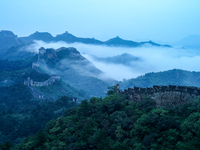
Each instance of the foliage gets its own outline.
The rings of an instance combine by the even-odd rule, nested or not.
[[[94,96],[105,97],[105,94],[109,85],[109,84],[104,81],[97,78],[102,72],[98,69],[90,62],[86,59],[74,48],[60,48],[60,50],[48,49],[46,49],[46,53],[43,54],[45,55],[40,55],[40,64],[41,62],[40,68],[42,71],[51,74],[53,72],[61,76],[61,77],[65,82],[78,89],[80,89],[87,93],[88,94],[90,98]]]
[[[35,81],[41,82],[46,80],[50,78],[51,77],[47,74],[42,73],[44,74],[39,73],[33,69],[31,68],[32,64],[32,61],[36,59],[33,56],[32,58],[25,60],[13,60],[9,61],[7,60],[0,60],[0,86],[9,86],[15,84],[13,83],[18,83],[22,82],[28,77],[29,77]]]
[[[5,111],[11,108],[16,111],[21,109],[21,105],[25,105],[23,106],[29,105],[30,107],[31,103],[32,95],[31,94],[26,86],[20,83],[19,84],[15,84],[9,87],[0,87],[0,109],[1,111]]]
[[[35,87],[35,90],[36,88],[38,92],[42,93],[45,97],[50,98],[55,100],[61,97],[62,96],[75,97],[79,99],[80,100],[87,98],[88,98],[88,96],[83,90],[79,90],[73,87],[61,80],[58,80],[60,81],[56,81],[54,84],[47,86],[49,87],[44,86],[40,87]]]
[[[4,143],[7,141],[9,141],[15,144],[19,143],[21,139],[28,136],[33,135],[40,130],[44,128],[46,123],[51,120],[56,118],[62,115],[63,112],[67,109],[71,107],[75,107],[76,103],[71,100],[73,99],[66,96],[64,96],[60,98],[54,102],[47,100],[40,100],[33,98],[26,85],[20,84],[15,84],[9,87],[0,87],[0,129],[1,133],[0,139],[0,143]],[[5,147],[5,144],[3,144],[3,147]]]
[[[107,95],[112,95],[117,92],[117,87],[115,86],[110,86],[112,87],[108,87]]]
[[[153,73],[148,73],[144,75],[140,76],[136,78],[130,79],[120,83],[120,86],[123,88],[128,88],[136,86],[139,87],[151,87],[154,85],[171,85],[190,86],[194,86],[199,87],[200,85],[200,80],[199,75],[200,77],[200,72],[192,72],[178,69],[175,69],[166,71],[161,72]]]
[[[85,100],[76,108],[71,108],[65,111],[62,117],[58,118],[57,120],[53,120],[48,123],[44,132],[45,139],[38,146],[27,144],[30,143],[34,143],[39,139],[38,134],[21,142],[17,147],[17,149],[25,149],[24,147],[28,145],[27,149],[70,149],[113,149],[123,149],[127,150],[136,149],[199,149],[199,141],[200,137],[199,130],[199,124],[200,104],[198,101],[182,106],[175,108],[156,108],[154,103],[147,98],[146,102],[142,102],[136,103],[126,100],[123,95],[119,95],[115,92],[110,92],[104,99],[92,97],[89,101]],[[187,115],[183,114],[181,111],[185,111]],[[114,90],[111,86],[111,91]]]
[[[11,143],[12,142],[6,141],[6,143],[2,144],[0,142],[0,149],[3,150],[9,150],[13,147],[15,146]]]
[[[29,67],[33,64],[29,61],[21,60],[12,61],[8,61],[7,59],[3,60],[0,60],[0,71],[5,70],[9,70],[11,71],[24,69]]]

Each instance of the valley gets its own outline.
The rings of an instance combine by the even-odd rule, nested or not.
[[[191,71],[175,68],[162,71],[147,72],[150,65],[146,61],[146,57],[150,58],[150,53],[159,54],[172,54],[172,50],[179,51],[171,46],[158,44],[151,41],[147,42],[136,42],[122,39],[117,37],[104,42],[92,38],[78,38],[67,32],[55,37],[46,32],[37,32],[26,37],[19,37],[10,31],[0,31],[0,37],[2,44],[0,51],[0,116],[3,121],[0,128],[1,132],[0,143],[4,143],[18,145],[18,148],[32,149],[33,147],[48,148],[48,144],[54,147],[70,147],[70,143],[77,149],[81,149],[80,141],[76,139],[72,142],[58,141],[64,144],[59,146],[51,142],[57,133],[62,140],[62,135],[68,131],[70,135],[65,135],[68,140],[76,133],[82,138],[84,137],[82,132],[88,134],[88,137],[97,136],[102,133],[105,138],[111,142],[122,142],[127,138],[133,138],[133,135],[128,135],[128,131],[138,136],[139,129],[135,123],[142,119],[146,114],[150,119],[153,115],[158,121],[162,121],[163,113],[172,123],[175,118],[170,114],[179,115],[178,121],[168,128],[161,127],[159,123],[156,125],[162,133],[174,130],[178,130],[176,134],[183,130],[182,126],[189,117],[190,113],[194,115],[198,113],[199,101],[200,73],[199,71]],[[94,135],[86,131],[86,127],[76,127],[81,130],[74,131],[76,121],[80,124],[86,123],[92,131],[95,130]],[[116,117],[118,113],[127,119],[126,121],[116,121],[106,119],[106,114],[109,118]],[[184,49],[179,49],[185,53],[173,56],[180,60],[188,54]],[[127,149],[125,145],[124,144],[108,145],[114,149],[118,146]],[[151,135],[155,141],[163,137],[156,131],[157,136]],[[95,139],[92,143],[85,141],[93,148],[100,148],[101,146],[94,145]],[[148,138],[150,132],[144,131],[143,138]],[[40,136],[46,140],[34,143]],[[129,143],[125,144],[132,147],[138,147],[140,146]],[[186,90],[180,92],[180,88],[188,86]],[[194,54],[190,53],[190,58],[197,54],[195,49]],[[186,112],[189,114],[181,116],[180,112]],[[131,116],[131,111],[135,111],[136,116]],[[179,139],[186,138],[186,135],[180,135]],[[92,121],[92,124],[86,122],[88,118]],[[100,117],[100,120],[96,122],[92,119],[96,119]],[[174,85],[174,90],[169,90],[172,85]],[[194,109],[190,112],[185,107]],[[120,86],[121,90],[117,89],[116,84]],[[104,141],[99,142],[106,147]],[[146,148],[150,145],[142,143]],[[191,138],[197,138],[194,133]],[[63,130],[62,124],[67,127]],[[68,125],[70,121],[74,125]],[[33,143],[27,146],[27,142]],[[172,110],[167,107],[173,106]],[[152,69],[158,67],[153,65]],[[102,52],[102,56],[97,54]],[[130,120],[135,118],[135,122]],[[99,122],[101,126],[96,126]],[[31,138],[26,138],[29,136],[34,136]],[[158,147],[163,147],[157,143]],[[126,74],[131,77],[128,79]],[[157,57],[153,56],[151,60]],[[174,110],[178,108],[179,112]],[[182,148],[183,144],[178,146]],[[193,89],[193,93],[189,92]],[[175,134],[174,138],[178,138]],[[133,132],[133,125],[135,128]]]

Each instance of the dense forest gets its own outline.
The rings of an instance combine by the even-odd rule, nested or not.
[[[38,72],[31,68],[32,64],[32,63],[35,59],[35,56],[31,58],[26,60],[10,60],[4,59],[6,60],[0,59],[0,86],[8,86],[12,85],[16,83],[21,83],[28,77],[29,77],[34,80],[39,81],[39,82],[47,80],[47,79],[51,77],[49,75],[44,73],[42,74],[38,73]]]
[[[174,108],[157,108],[155,102],[147,97],[146,101],[137,103],[126,100],[123,95],[119,95],[115,92],[115,88],[110,88],[105,98],[91,98],[90,101],[85,100],[77,107],[70,108],[64,112],[62,116],[55,120],[48,122],[44,130],[41,130],[34,135],[24,139],[14,149],[18,149],[30,150],[35,149],[65,149],[69,150],[82,149],[95,149],[108,150],[106,149],[120,150],[124,149],[127,150],[131,149],[138,150],[145,149],[143,150],[153,149],[157,150],[164,149],[169,149],[192,150],[199,149],[200,145],[199,143],[200,139],[200,105],[199,101],[186,104],[182,106],[177,106]]]
[[[44,128],[46,123],[51,120],[56,118],[62,115],[62,112],[71,107],[73,107],[77,105],[70,97],[63,96],[54,102],[47,99],[43,100],[37,99],[34,98],[28,89],[25,85],[19,83],[8,87],[0,87],[0,128],[1,134],[0,139],[0,143],[5,143],[6,141],[10,141],[11,143],[16,144],[20,142],[22,138],[32,135],[33,135],[40,130]]]
[[[116,91],[116,87],[111,87],[107,93],[107,87],[114,84],[119,83],[122,89],[131,88],[135,86],[140,87],[151,87],[154,85],[169,85],[200,86],[200,72],[193,72],[176,69],[155,73],[150,73],[134,78],[121,81],[109,80],[100,80],[96,75],[103,73],[87,60],[74,48],[62,48],[57,50],[47,49],[47,53],[41,57],[44,66],[36,69],[32,69],[32,63],[38,61],[38,55],[26,48],[33,44],[32,40],[37,39],[42,35],[49,42],[53,37],[47,33],[36,33],[28,37],[16,39],[14,33],[2,31],[0,38],[7,36],[5,40],[0,40],[1,49],[0,54],[0,150],[16,149],[23,150],[63,149],[72,150],[93,149],[108,150],[142,150],[158,150],[162,149],[189,150],[200,149],[200,102],[199,100],[188,103],[181,106],[160,108],[156,107],[155,101],[147,97],[145,101],[136,103],[126,99],[124,95],[119,95]],[[31,92],[29,87],[23,84],[24,80],[29,77],[35,81],[41,82],[45,81],[51,77],[52,72],[60,75],[61,79],[48,86],[32,87],[43,95],[44,99],[35,98]],[[101,61],[130,65],[129,60],[140,61],[140,58],[126,54],[122,54],[124,55],[104,58],[97,58]],[[118,37],[105,42],[106,45],[114,46],[127,45],[131,46],[145,44],[144,42],[136,43],[130,41],[126,41]],[[53,39],[61,39],[66,36],[73,37],[71,43],[79,41],[83,43],[104,44],[100,41],[93,39],[78,38],[68,33],[65,33]],[[73,101],[73,97],[83,100],[80,104]],[[150,41],[148,43],[155,46],[169,46],[165,45],[159,45]],[[44,64],[47,64],[47,68],[50,68],[50,72],[47,71]]]

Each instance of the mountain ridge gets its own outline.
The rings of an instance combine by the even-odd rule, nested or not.
[[[173,44],[175,46],[179,46],[180,47],[181,46],[185,48],[198,49],[200,48],[200,36],[198,35],[190,35]]]
[[[51,39],[52,42],[65,41],[63,42],[72,43],[77,43],[75,42],[87,44],[100,45],[112,46],[119,47],[138,47],[143,46],[147,44],[151,45],[149,46],[167,47],[172,47],[169,45],[163,45],[155,43],[151,41],[143,42],[136,42],[129,40],[125,40],[121,38],[118,36],[114,38],[112,38],[104,42],[96,39],[94,38],[87,38],[77,37],[66,31],[65,33],[57,35],[58,36],[53,37],[50,33],[46,32],[36,32],[27,37],[21,37],[22,40],[23,38],[26,42],[29,39],[33,40],[42,40],[46,42],[50,42],[49,40]],[[42,38],[46,35],[47,37],[47,33],[49,37],[48,39],[47,39]],[[38,38],[39,35],[42,37],[39,39]],[[38,37],[36,38],[34,39],[33,37]],[[30,43],[30,40],[29,41]]]
[[[75,88],[84,90],[90,97],[95,96],[100,96],[104,97],[106,91],[109,84],[100,79],[96,78],[99,76],[103,73],[102,71],[98,69],[88,60],[84,57],[74,48],[66,48],[62,47],[64,48],[54,49],[50,49],[40,48],[38,56],[38,60],[33,64],[38,64],[35,66],[41,70],[41,71],[46,73],[50,75],[56,74],[60,76],[64,81]],[[96,87],[96,89],[93,88]]]
[[[36,31],[36,32],[28,36],[21,37],[17,38],[19,37],[16,35],[15,36],[19,42],[18,44],[23,44],[32,42],[34,40],[41,40],[45,42],[54,42],[63,41],[69,43],[76,43],[76,42],[85,44],[102,45],[108,46],[123,47],[139,47],[144,46],[147,44],[151,45],[149,46],[167,47],[169,48],[173,46],[167,45],[163,45],[155,43],[151,41],[141,42],[137,42],[129,40],[126,40],[122,39],[119,37],[112,38],[104,42],[96,39],[94,38],[87,38],[77,37],[73,35],[66,31],[65,33],[56,35],[54,38],[50,33],[46,32],[40,32]],[[2,30],[0,33],[0,39],[2,34],[3,36],[4,34],[5,30]],[[6,31],[7,33],[9,32],[9,35],[13,35],[15,34],[11,31]],[[7,48],[9,48],[12,46],[16,46],[16,44],[10,44],[10,47]]]
[[[153,85],[159,85],[166,86],[170,85],[185,86],[191,86],[200,87],[200,72],[190,71],[183,70],[179,69],[171,69],[173,70],[169,70],[157,72],[153,72],[147,73],[144,75],[139,76],[139,77],[126,80],[123,81],[125,82],[120,82],[120,87],[121,85],[122,89],[130,87],[153,87]]]
[[[0,54],[3,53],[4,53],[4,51],[13,46],[18,46],[22,44],[24,44],[24,42],[16,35],[11,31],[6,30],[2,30],[1,32],[0,30]]]

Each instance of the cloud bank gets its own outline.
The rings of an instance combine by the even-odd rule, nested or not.
[[[134,78],[149,72],[155,72],[164,71],[172,69],[181,69],[191,71],[200,71],[200,68],[198,64],[200,64],[200,54],[197,50],[179,49],[172,48],[150,47],[131,48],[117,47],[111,47],[94,45],[90,45],[78,43],[69,44],[64,42],[48,43],[41,41],[36,41],[26,50],[33,51],[37,54],[40,47],[48,48],[52,48],[56,49],[62,47],[75,47],[81,54],[95,65],[95,67],[101,70],[105,73],[104,76],[119,80]],[[143,61],[132,61],[132,66],[122,65],[124,64],[107,63],[99,61],[90,56],[105,57],[111,57],[124,54],[127,53],[139,58]]]

